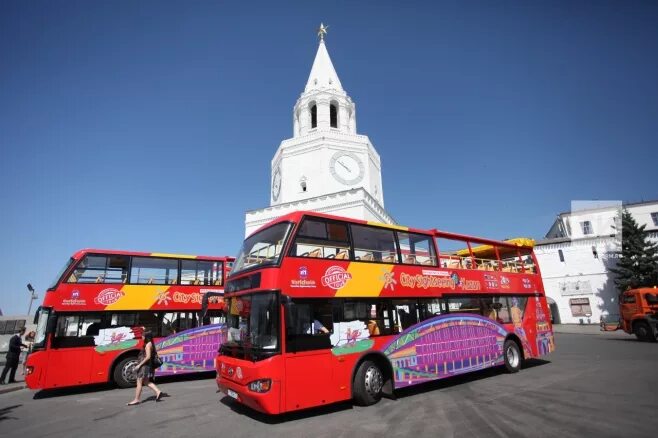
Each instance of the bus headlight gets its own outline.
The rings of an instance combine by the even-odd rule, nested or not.
[[[260,379],[262,380],[257,380],[252,382],[248,384],[248,387],[251,391],[259,393],[263,393],[268,392],[271,388],[271,379]]]

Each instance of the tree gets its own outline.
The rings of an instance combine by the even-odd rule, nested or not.
[[[645,230],[645,225],[640,226],[625,208],[622,213],[622,234],[621,251],[616,251],[617,262],[616,267],[608,269],[617,277],[613,280],[621,293],[629,289],[658,285],[658,244],[649,242]]]

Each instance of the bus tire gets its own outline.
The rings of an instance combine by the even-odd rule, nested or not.
[[[503,350],[504,361],[505,367],[508,373],[515,373],[519,371],[521,367],[522,358],[519,346],[515,341],[511,339],[507,339],[504,343]]]
[[[384,382],[384,376],[379,366],[370,360],[365,360],[360,365],[355,375],[353,385],[353,396],[356,404],[363,406],[368,406],[376,403],[381,399]]]
[[[137,356],[133,355],[129,355],[121,359],[114,368],[113,373],[113,379],[117,386],[121,388],[128,388],[136,385],[136,372],[134,368],[138,364]]]
[[[646,321],[640,321],[636,321],[633,325],[633,331],[639,341],[646,342],[655,342],[655,338],[650,326]]]

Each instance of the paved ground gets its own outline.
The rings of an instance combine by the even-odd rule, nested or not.
[[[136,407],[123,406],[131,397],[133,391],[101,387],[45,394],[21,390],[0,395],[0,435],[22,437],[49,436],[76,436],[111,437],[148,436],[297,437],[382,437],[399,436],[467,437],[516,436],[543,437],[615,437],[654,436],[658,428],[658,344],[638,343],[634,337],[620,333],[600,333],[593,329],[570,334],[560,329],[556,337],[557,350],[544,361],[534,361],[518,374],[510,375],[498,370],[487,370],[399,392],[397,400],[383,400],[375,406],[364,408],[345,404],[279,417],[265,417],[243,408],[215,392],[214,379],[202,379],[164,382],[160,386],[172,396],[157,404],[151,400]]]

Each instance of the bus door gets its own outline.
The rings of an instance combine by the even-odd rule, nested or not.
[[[94,357],[98,355],[94,348],[94,334],[98,335],[98,329],[101,323],[101,314],[85,314],[80,313],[76,314],[58,314],[57,322],[51,343],[51,348],[47,350],[48,362],[45,379],[46,387],[60,387],[84,384],[107,380],[107,371],[103,370],[104,377],[100,378],[91,375]]]
[[[313,311],[312,305],[301,303],[286,306],[286,342],[285,367],[285,398],[283,402],[286,410],[294,410],[331,403],[334,396],[334,385],[333,371],[337,361],[331,351],[330,328],[326,316],[322,317]]]

